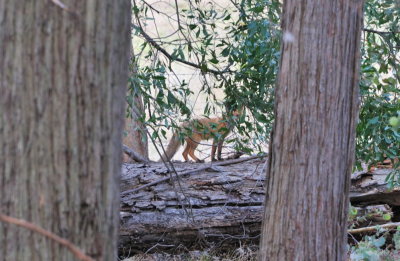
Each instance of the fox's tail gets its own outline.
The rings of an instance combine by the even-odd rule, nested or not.
[[[172,158],[178,150],[181,145],[181,143],[178,137],[178,134],[175,132],[172,137],[166,149],[164,154],[160,159],[158,162],[167,161],[172,159]]]

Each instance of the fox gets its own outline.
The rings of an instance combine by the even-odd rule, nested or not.
[[[186,146],[182,154],[186,162],[189,162],[189,156],[198,163],[204,162],[204,160],[200,160],[194,153],[201,141],[206,140],[213,139],[211,154],[211,161],[216,161],[215,157],[215,153],[217,150],[217,159],[222,160],[221,154],[224,140],[231,131],[233,127],[231,123],[224,117],[216,117],[214,118],[205,118],[197,119],[181,124],[182,127],[190,130],[184,140],[186,144]],[[166,149],[164,154],[159,161],[171,160],[181,145],[178,132],[174,132],[174,133]],[[238,109],[231,114],[236,117],[240,116],[241,113]]]

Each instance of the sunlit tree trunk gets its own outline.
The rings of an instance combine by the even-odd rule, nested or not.
[[[126,91],[128,64],[128,50],[130,38],[130,0],[115,1],[111,0],[68,0],[64,1],[46,0],[27,1],[21,0],[0,0],[0,213],[32,222],[70,241],[97,260],[116,260],[119,202],[119,178],[121,155],[121,138],[123,123],[124,96]],[[0,260],[76,260],[65,248],[39,235],[5,223],[0,223]]]
[[[138,94],[132,94],[133,98],[133,103],[131,108],[132,116],[129,126],[132,133],[132,148],[145,158],[147,159],[149,158],[148,151],[148,145],[147,132],[145,124],[140,120],[145,114],[144,110],[144,106],[142,97]]]
[[[130,106],[128,103],[129,116],[125,120],[125,128],[124,134],[123,143],[136,152],[144,158],[147,159],[149,158],[148,153],[148,141],[147,136],[146,127],[140,119],[144,113],[144,108],[142,98],[139,96],[132,95],[129,91],[128,95],[132,98],[133,102]],[[125,154],[124,159],[125,162],[134,162]]]
[[[360,55],[360,37],[362,26],[362,9],[363,1],[353,0],[285,0],[283,6],[282,30],[283,34],[281,63],[276,92],[275,121],[271,143],[267,175],[267,193],[260,254],[262,260],[345,260],[346,250],[346,223],[350,174],[353,164],[355,141],[355,129],[358,110],[358,86]]]
[[[145,159],[149,159],[148,150],[148,146],[147,131],[144,122],[140,120],[145,116],[144,106],[142,97],[138,91],[138,89],[134,80],[137,74],[137,64],[135,60],[133,49],[130,52],[130,78],[131,78],[127,94],[127,107],[128,117],[125,118],[125,123],[123,143],[130,148],[140,155]],[[124,162],[135,162],[125,154],[124,157]]]

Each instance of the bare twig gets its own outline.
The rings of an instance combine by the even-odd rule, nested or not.
[[[200,167],[195,169],[184,171],[178,174],[176,174],[176,178],[179,177],[187,175],[193,175],[198,173],[201,171],[217,166],[223,166],[235,164],[255,159],[264,157],[267,155],[263,154],[265,155],[260,155],[252,156],[245,158],[231,160],[208,164],[205,166]],[[123,196],[130,193],[134,193],[138,191],[142,190],[148,187],[170,180],[172,177],[170,176],[165,178],[164,178],[147,184],[134,189],[128,190],[121,193],[121,196]]]
[[[351,234],[357,234],[369,232],[374,232],[380,229],[381,228],[388,229],[395,228],[398,226],[400,226],[400,222],[396,222],[394,223],[389,223],[382,225],[373,226],[369,227],[365,227],[361,228],[353,229],[348,230],[348,233]]]
[[[34,224],[21,219],[14,218],[0,213],[0,220],[1,222],[13,224],[27,229],[42,235],[60,244],[68,249],[71,253],[75,255],[76,258],[82,261],[94,261],[94,259],[90,257],[83,253],[83,251],[81,250],[69,241],[60,237],[55,234],[40,227]]]
[[[379,34],[383,35],[388,34],[399,34],[400,32],[400,31],[380,31],[366,28],[362,29],[367,32]]]
[[[392,64],[394,72],[394,76],[398,79],[396,80],[400,81],[400,76],[399,71],[398,71],[396,62],[399,62],[399,59],[398,59],[396,54],[395,47],[388,37],[393,34],[394,38],[396,34],[400,34],[400,31],[380,31],[364,28],[363,30],[367,32],[378,34],[383,40],[387,45],[389,49],[389,54],[395,62],[393,63]]]

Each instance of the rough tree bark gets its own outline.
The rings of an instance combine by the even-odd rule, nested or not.
[[[201,250],[212,246],[225,251],[230,251],[241,245],[251,246],[259,243],[265,195],[265,159],[254,159],[249,161],[233,164],[229,164],[235,161],[225,161],[201,164],[179,163],[174,163],[175,169],[180,177],[178,184],[177,179],[165,180],[171,176],[166,167],[163,163],[129,164],[123,164],[121,176],[121,215],[119,249],[122,258],[138,252],[155,252],[159,251],[176,253],[191,249]],[[387,191],[387,184],[384,180],[392,170],[382,169],[377,169],[372,172],[361,171],[352,174],[352,185],[350,191],[350,203],[357,208],[359,217],[364,216],[362,220],[354,218],[349,223],[356,227],[376,225],[389,222],[382,217],[382,213],[394,212],[393,221],[400,221],[400,215],[396,210],[400,205],[399,190]],[[223,166],[215,164],[227,164]]]
[[[201,164],[175,163],[175,168],[178,173],[196,169],[191,175],[180,177],[180,182],[168,180],[145,188],[138,191],[129,192],[130,190],[170,176],[167,168],[161,163],[139,164],[124,164],[122,169],[121,184],[121,216],[119,250],[121,256],[128,256],[133,253],[150,250],[173,251],[177,252],[194,247],[200,249],[207,246],[216,245],[220,247],[242,243],[258,241],[263,208],[265,175],[262,169],[265,164],[263,160],[257,159],[246,163],[224,166],[215,166],[216,162]],[[223,161],[218,163],[226,163],[232,161]]]
[[[261,260],[345,260],[346,228],[346,220],[349,201],[350,172],[353,164],[354,150],[355,128],[358,109],[358,80],[360,57],[360,34],[362,26],[362,9],[363,1],[357,0],[309,0],[293,1],[285,0],[283,6],[282,30],[283,35],[281,64],[276,92],[275,122],[273,130],[267,175],[267,192],[260,254]]]
[[[130,38],[130,1],[94,0],[46,1],[0,0],[0,213],[32,222],[76,244],[96,260],[112,260],[116,258],[118,223],[119,181],[124,99],[127,80],[128,60],[127,56]],[[5,260],[74,260],[73,256],[64,248],[40,235],[0,222],[0,257]]]

